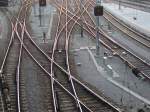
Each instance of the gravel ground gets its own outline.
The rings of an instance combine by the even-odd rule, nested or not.
[[[24,78],[25,82],[25,92],[27,97],[26,98],[27,104],[27,108],[28,112],[51,112],[53,104],[52,103],[52,99],[50,82],[50,78],[42,71],[41,70],[31,59],[28,55],[24,54],[22,62],[22,74]],[[50,64],[45,64],[50,62],[44,62],[43,60],[44,65],[49,67]]]

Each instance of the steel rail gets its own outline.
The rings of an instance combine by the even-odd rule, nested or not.
[[[20,68],[21,64],[22,52],[23,47],[22,43],[21,43],[20,47],[18,60],[17,71],[16,76],[17,74],[16,78],[17,86],[17,108],[18,110],[16,111],[21,112],[21,105],[20,100],[21,102],[20,95]],[[23,26],[21,23],[20,25],[22,29],[21,35],[21,39],[23,42],[24,37],[25,29],[26,22],[25,24],[26,20],[26,16],[27,8],[25,10],[25,16],[23,22]],[[15,30],[16,32],[18,31],[16,30]]]
[[[4,66],[6,63],[7,58],[10,50],[10,48],[12,44],[14,36],[14,32],[17,27],[18,22],[17,20],[14,26],[12,22],[11,23],[12,31],[10,39],[9,44],[6,51],[2,64],[0,69],[0,73],[3,73]],[[20,14],[23,7],[22,6],[18,14],[17,19],[18,20]],[[11,22],[11,19],[10,20]]]
[[[16,75],[18,76],[16,77],[16,82],[17,82],[17,109],[19,109],[16,111],[21,112],[21,107],[20,107],[20,64],[21,64],[21,57],[22,57],[22,42],[20,47],[20,50],[19,50],[19,59],[18,59],[17,72]],[[22,32],[21,32],[21,39],[23,39],[23,36],[24,36],[24,28],[25,28],[25,24],[23,25]],[[24,22],[25,23],[25,22]]]
[[[39,49],[40,52],[48,59],[48,61],[50,61],[51,62],[52,61],[61,71],[64,72],[65,74],[69,76],[70,75],[66,70],[60,66],[59,64],[54,61],[43,50],[41,50],[41,48],[39,48],[39,46],[32,39],[29,33],[27,32],[27,29],[26,32],[30,40],[31,40],[32,43],[35,45],[36,48]],[[95,94],[95,96],[99,96],[98,98],[102,101],[109,105],[109,103],[106,100],[101,99],[101,97],[97,94],[94,92],[92,94]],[[113,106],[110,105],[111,107],[114,108],[117,112],[123,112],[118,108],[117,107]],[[85,86],[84,88],[85,88],[86,90],[88,90],[88,91],[90,90],[90,91],[93,91],[82,83]],[[71,77],[77,80],[76,78],[71,75]],[[86,87],[86,88],[85,87]],[[81,101],[80,101],[81,102]]]
[[[84,20],[83,23],[91,27],[92,29],[96,30],[96,28],[91,25],[90,24],[85,22]],[[73,13],[68,10],[68,11],[71,15],[75,15]],[[60,5],[56,6],[59,10],[59,8],[58,6]],[[77,24],[81,26],[78,22]],[[62,9],[67,10],[65,8]],[[85,12],[87,10],[82,11]],[[65,13],[64,10],[63,12]],[[94,21],[93,23],[95,24]],[[69,15],[68,14],[68,16],[69,16]],[[70,17],[71,17],[71,16],[70,15]],[[76,17],[77,17],[77,16],[76,15]]]
[[[60,21],[62,13],[63,12],[59,11],[59,18],[57,26],[57,30],[55,36],[55,38],[52,52],[52,56],[51,57],[53,61],[54,59],[54,54],[56,47],[56,45],[58,40],[58,36],[57,32],[58,32],[58,28],[60,25]],[[57,101],[54,89],[54,81],[52,77],[51,78],[51,84],[52,90],[53,102],[54,108],[54,112],[58,112],[57,111],[58,106],[57,108],[57,103],[56,99]],[[53,68],[53,62],[51,62],[51,73],[54,77]],[[61,5],[61,11],[62,9],[63,5],[62,7]]]
[[[65,49],[66,53],[66,56],[67,70],[69,74],[71,74],[70,70],[69,59],[69,53],[68,55],[69,49],[69,41],[71,34],[71,33],[73,29],[76,24],[76,22],[73,23],[71,28],[68,34],[67,20],[68,22],[67,18],[68,20],[67,16],[68,18],[67,13],[68,15],[67,11],[67,7],[68,5],[66,0],[66,42],[65,47],[66,51]],[[74,94],[76,98],[78,98],[75,88],[74,84],[72,80],[71,76],[69,76],[69,80],[70,80],[73,91]],[[80,104],[78,100],[77,101],[77,107],[78,107],[80,112],[84,112],[83,111]]]
[[[92,29],[96,29],[93,26],[87,23],[88,26],[90,26]],[[76,21],[75,19],[70,16],[70,15],[68,15],[69,18],[72,18],[73,21]],[[89,31],[85,27],[82,28],[85,30],[89,33]],[[68,10],[69,13],[71,14],[74,15],[73,13],[72,13]],[[81,26],[79,22],[77,22],[78,25]],[[85,10],[82,13],[85,13]],[[75,15],[77,18],[80,18]],[[60,10],[60,8],[56,6]],[[84,21],[85,24],[86,24],[86,22]],[[63,13],[66,13],[63,11]],[[65,10],[65,9],[64,9]]]
[[[20,47],[19,54],[17,68],[16,75],[17,89],[17,111],[20,112],[21,112],[21,104],[20,101],[21,103],[20,92],[20,68],[21,64],[22,52],[23,46],[21,42]],[[25,30],[26,20],[26,16],[27,12],[26,14],[28,7],[29,9],[28,5],[32,4],[30,3],[29,3],[24,6],[25,8],[25,13],[23,23],[21,24],[19,19],[16,20],[19,22],[19,23],[22,29],[21,33],[21,37],[20,37],[23,42]],[[15,31],[16,32],[18,32],[16,28]]]
[[[85,22],[84,20],[83,23],[89,26],[93,29],[96,30],[96,28],[95,28],[91,25],[90,24]],[[74,14],[68,10],[67,11],[73,16],[74,16],[78,18],[80,17],[78,17]],[[74,20],[75,21],[74,17],[73,19],[69,14],[68,16],[70,19],[71,17],[73,21]],[[59,9],[60,10],[59,6],[60,7],[59,3],[58,5],[57,3],[58,6],[56,6],[58,10]],[[84,14],[86,10],[85,9],[82,13],[83,16],[83,12]],[[80,26],[81,26],[79,23],[79,22],[76,23]],[[66,10],[65,8],[62,9]],[[62,12],[65,13],[65,11]],[[85,29],[85,28],[84,27],[84,29]]]
[[[17,29],[18,20],[20,15],[23,8],[23,6],[21,6],[21,7],[18,14],[16,18],[17,21],[15,22],[15,26],[11,20],[13,19],[9,19],[11,23],[11,26],[12,30],[10,39],[9,44],[6,51],[2,64],[0,70],[0,74],[4,73],[3,72],[3,69],[6,63],[6,62],[10,49],[11,46],[13,41],[15,29]],[[24,0],[26,1],[28,0]]]
[[[18,38],[21,43],[22,43],[23,47],[27,53],[33,60],[46,74],[52,78],[53,78],[53,82],[54,81],[64,90],[77,101],[77,100],[90,112],[94,112],[92,111],[88,108],[86,107],[84,103],[77,98],[69,91],[67,91],[69,90],[65,88],[58,80],[53,77],[53,75],[48,72],[35,58],[27,48],[26,46],[20,38],[20,36],[18,32],[16,32]],[[42,55],[44,53],[46,57],[48,55],[46,54],[45,54],[43,50],[39,49],[42,53],[43,51]],[[55,61],[52,62],[57,63]],[[25,31],[27,32],[26,28]],[[48,57],[50,60],[49,56]],[[63,68],[62,69],[65,71]],[[60,65],[59,67],[61,67]]]
[[[57,28],[56,34],[55,38],[52,52],[52,57],[51,55],[52,60],[54,60],[54,56],[57,44],[58,44],[58,40],[59,40],[61,34],[65,28],[67,24],[70,24],[68,23],[72,20],[71,19],[64,25],[63,26],[60,30],[59,32],[58,28],[59,29],[60,22],[60,18],[62,13],[63,8],[62,10],[63,4],[62,2],[61,9],[58,11],[60,12],[59,17]],[[53,70],[53,62],[51,62],[51,74],[54,75]],[[73,17],[72,16],[72,18],[73,18]],[[53,80],[53,82],[54,82],[54,81]],[[56,112],[56,109],[55,110]]]
[[[66,54],[67,59],[66,57],[67,61],[68,69],[69,74],[71,74],[70,70],[69,59],[69,43],[70,37],[69,35],[66,41],[66,52],[67,56]],[[81,17],[74,21],[74,24],[73,24],[71,29],[73,29],[75,23],[76,25],[79,19],[80,20],[82,15],[83,15],[85,10],[87,10],[87,9],[89,6],[89,4],[87,8],[85,6],[83,11],[83,13],[79,16]],[[70,79],[72,84],[74,88],[74,91],[75,89],[75,87],[71,76],[68,78]],[[66,14],[68,12],[66,7]],[[71,30],[69,33],[70,36],[71,32]],[[78,97],[77,93],[76,96]],[[78,5],[79,7],[79,2]],[[86,5],[82,5],[84,6]],[[88,1],[87,0],[87,2],[88,2]],[[81,10],[81,9],[80,8],[80,10]],[[77,91],[75,91],[75,92],[76,92]]]
[[[57,30],[55,36],[54,42],[52,50],[52,57],[51,55],[52,60],[54,60],[54,56],[57,44],[59,37],[61,33],[65,27],[63,25],[63,27],[59,32],[59,27],[61,23],[61,19],[62,11],[63,4],[62,2],[61,9],[60,11],[59,9],[59,18],[57,26]],[[57,112],[58,109],[56,108],[58,108],[57,103],[58,105],[57,101],[58,103],[56,96],[54,89],[55,89],[54,86],[54,81],[52,77],[51,78],[51,83],[53,96],[54,104],[54,108],[55,112]],[[53,62],[51,62],[51,73],[54,77],[53,66]]]
[[[10,50],[14,39],[15,29],[16,31],[19,22],[18,21],[21,14],[21,12],[24,7],[25,6],[21,6],[21,7],[17,16],[18,17],[14,17],[13,15],[12,20],[10,17],[9,19],[11,23],[11,28],[12,30],[10,39],[6,52],[1,66],[0,73],[1,74],[3,74],[3,70],[5,65],[6,65],[6,61]],[[18,111],[20,112],[20,104],[18,99],[17,102],[18,107],[17,105],[18,108]],[[17,19],[16,20],[15,25],[12,21],[13,17]],[[17,69],[17,76],[18,74],[19,70],[18,72],[19,68],[18,70],[19,64],[21,62],[18,62]],[[19,87],[18,83],[17,85],[17,89]],[[20,58],[20,55],[19,56]],[[18,94],[17,95],[18,97]]]
[[[75,16],[72,17],[70,20],[67,20],[67,12],[66,12],[66,24],[64,26],[66,26],[66,40],[67,40],[67,39],[70,34],[69,35],[67,35],[67,32],[68,32],[67,26],[73,17],[74,18]],[[75,95],[77,98],[76,92],[74,86],[72,79],[69,78],[71,82],[72,88]],[[54,54],[56,48],[56,46],[59,36],[57,36],[57,40],[56,40],[55,46],[53,47],[53,54]],[[77,106],[79,109],[82,112],[81,106],[80,106],[80,103],[78,101],[77,104],[78,106]],[[77,15],[79,11],[80,10],[76,11],[77,13],[75,15]],[[70,32],[74,28],[71,28]],[[66,52],[67,57],[68,56],[68,53]],[[67,8],[67,4],[66,4],[66,8]],[[62,14],[62,10],[60,10]],[[67,41],[66,41],[66,44],[67,44]],[[74,24],[73,26],[76,25]],[[60,31],[59,33],[61,33]],[[60,30],[63,31],[63,30]],[[62,9],[62,7],[61,8]],[[64,28],[64,27],[62,29]],[[53,56],[55,56],[53,55]],[[67,2],[66,2],[67,3]],[[58,34],[59,35],[59,34]],[[52,58],[53,59],[53,58]],[[67,59],[68,60],[68,59]],[[68,67],[67,67],[68,68]]]
[[[73,16],[74,16],[78,18],[76,15],[71,12],[72,11],[67,10],[67,12]],[[57,9],[61,9],[59,8],[60,6],[58,3],[56,6]],[[85,14],[86,10],[85,9],[82,13],[84,12]],[[87,25],[91,26],[93,29],[93,25],[92,27],[90,24]],[[64,7],[62,8],[65,10],[66,10]],[[64,11],[63,11],[64,13],[66,12]],[[83,23],[85,23],[84,20]],[[91,5],[90,3],[89,5]],[[68,14],[68,16],[69,16],[69,15]],[[71,16],[70,15],[70,17],[71,17]],[[94,28],[94,29],[95,29],[96,28]]]
[[[27,49],[25,45],[23,44],[25,49],[32,58],[38,65],[40,68],[44,70],[44,72],[46,72],[51,78],[52,76],[54,80],[54,82],[55,80],[57,84],[60,85],[61,85],[61,87],[72,96],[73,96],[75,100],[78,100],[83,106],[84,103],[78,99],[71,93],[62,85],[59,83],[60,82],[51,75],[53,74],[51,74],[45,70],[43,66],[39,64],[39,62],[33,57],[29,51],[27,51]],[[119,108],[115,107],[114,106],[109,104],[109,102],[108,102],[103,98],[101,97],[90,89],[85,85],[82,83],[80,81],[73,76],[71,74],[72,79],[73,79],[78,83],[81,85],[82,84],[82,85],[85,89],[89,91],[94,95],[100,99],[100,100],[105,102],[107,104],[113,108],[114,108],[114,110],[118,112],[122,112]],[[69,73],[60,66],[54,61],[54,62],[56,65],[57,66],[61,69],[59,70],[63,70],[61,71],[65,72],[65,74],[69,76]],[[46,57],[47,57],[47,54],[45,54],[44,51],[41,50],[40,48],[39,51],[40,49],[42,53],[43,52],[44,53]],[[50,59],[51,62],[51,58],[48,57],[48,61]],[[90,109],[89,111],[91,112]]]
[[[54,81],[53,78],[51,77],[51,86],[52,86],[53,102],[54,102],[53,104],[54,104],[54,111],[57,112],[57,103],[56,103],[57,101],[56,101],[57,99],[56,99],[55,91],[54,91]],[[53,73],[53,63],[51,62],[51,74],[54,76],[54,73]],[[60,22],[60,17],[59,17],[59,21],[57,26],[59,25],[59,22]],[[52,60],[54,60],[53,56],[52,56]],[[61,15],[61,10],[59,15]],[[58,32],[58,28],[56,32]],[[57,33],[56,33],[56,36],[57,36]],[[52,54],[53,55],[53,53]],[[56,38],[55,39],[56,39]],[[54,40],[55,41],[55,40]],[[54,42],[55,43],[55,42]]]
[[[66,61],[67,61],[67,65],[68,67],[67,68],[68,68],[68,72],[70,73],[69,59],[68,59],[69,56],[68,56],[68,41],[69,41],[68,37],[70,37],[72,29],[73,30],[73,28],[74,27],[77,21],[78,20],[80,19],[80,17],[78,17],[74,24],[72,26],[71,30],[70,31],[68,36],[67,33],[66,33],[66,38],[67,38],[66,40]],[[76,91],[72,80],[71,77],[68,78],[70,79],[73,90],[73,91],[76,97],[77,97]],[[66,26],[67,26],[68,23],[72,18],[75,17],[75,15],[77,15],[77,13],[80,11],[78,10],[77,13],[75,14],[73,17],[71,17],[71,19],[67,23],[67,17],[66,17]],[[82,109],[80,105],[79,102],[77,102],[78,106],[81,112],[82,111]],[[67,32],[67,27],[66,27],[66,32]],[[67,14],[67,10],[66,10],[66,14]],[[87,4],[88,2],[84,3]],[[67,9],[67,7],[66,8]],[[66,5],[67,6],[67,5]],[[82,14],[83,14],[83,13]],[[67,15],[66,16],[67,16]]]
[[[15,18],[14,16],[11,18],[9,16],[8,18],[11,24],[11,30],[13,30],[11,31],[11,36],[10,37],[9,43],[5,53],[6,52],[3,59],[2,64],[0,69],[0,75],[1,75],[1,78],[3,76],[3,72],[5,71],[3,69],[4,69],[4,67],[6,65],[6,61],[8,57],[8,54],[9,54],[13,42],[13,39],[14,39],[14,33],[16,28],[17,29],[18,20],[21,13],[22,8],[23,9],[23,6],[21,6],[18,14],[16,18],[17,21],[15,22],[15,25],[13,24],[12,19],[13,19],[13,17]],[[4,105],[3,106],[4,106]],[[4,108],[4,107],[3,107]],[[4,111],[4,110],[3,111]]]
[[[22,52],[23,46],[21,42],[20,47],[18,61],[17,69],[16,74],[17,89],[17,111],[20,112],[21,112],[21,105],[20,101],[21,103],[20,92],[20,68],[21,64]],[[19,19],[16,20],[19,22],[19,23],[22,29],[21,33],[21,37],[20,37],[23,42],[24,38],[25,28],[26,23],[26,19],[27,13],[29,6],[27,6],[32,4],[32,2],[28,2],[28,0],[25,0],[29,3],[27,3],[22,7],[25,7],[25,13],[23,23],[21,24]],[[15,31],[16,32],[18,32],[16,28]]]
[[[71,18],[71,16],[67,16],[71,19],[69,20],[68,20],[67,24],[66,24],[64,25],[58,34],[57,37],[59,37],[62,31],[63,31],[66,26],[66,25],[70,24],[68,23],[72,21],[70,20],[74,20],[75,21],[74,17],[80,18],[75,15],[77,14],[73,15]],[[60,11],[64,13],[64,11],[59,8],[59,10],[62,10]]]
[[[10,38],[11,38],[8,45],[7,50],[5,54],[1,67],[0,72],[0,77],[3,77],[3,70],[5,63],[4,65],[5,61],[4,60],[6,60],[8,52],[9,52],[10,47],[8,46],[11,46],[12,39],[14,35],[12,32],[11,34]],[[3,99],[2,90],[0,93],[0,98],[1,96],[0,101],[2,105],[1,104],[2,108],[2,112],[5,112],[5,106],[4,108],[5,105]],[[11,29],[12,31],[13,32],[15,28],[12,23],[11,25]],[[10,22],[11,20],[9,17],[9,16],[6,15],[9,20]]]

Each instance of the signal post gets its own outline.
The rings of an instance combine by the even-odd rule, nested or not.
[[[39,0],[39,16],[40,22],[40,26],[42,26],[42,13],[41,8],[45,7],[46,5],[46,0]]]
[[[96,1],[96,6],[94,8],[94,14],[96,17],[97,30],[96,39],[96,54],[98,57],[100,48],[99,36],[100,38],[99,29],[99,24],[100,26],[99,17],[102,16],[103,16],[103,6],[101,6],[101,1]]]

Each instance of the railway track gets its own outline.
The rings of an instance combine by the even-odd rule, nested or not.
[[[132,68],[137,68],[141,71],[139,71],[142,75],[148,79],[150,79],[149,74],[149,63],[142,59],[132,52],[127,49],[121,45],[117,43],[108,36],[105,32],[101,30],[102,34],[101,32],[102,36],[106,37],[104,38],[106,39],[100,40],[104,46],[105,46],[113,52],[113,54],[114,54],[118,56],[126,62],[126,64],[127,64]],[[93,26],[95,26],[94,21],[93,23],[93,25],[88,24],[89,21],[89,20],[87,21],[86,19],[84,23],[85,24],[84,29],[87,32],[94,37],[96,37],[96,28]],[[128,55],[124,55],[121,53],[125,52],[129,54]],[[71,14],[74,15],[74,14],[69,11],[67,12]],[[80,22],[76,23],[81,26],[79,23]],[[93,20],[91,18],[91,21],[93,21]]]
[[[62,97],[61,97],[62,99],[57,101],[60,101],[62,103],[64,100],[67,101],[64,99],[69,99],[65,97],[63,100],[63,97],[66,96],[66,94],[64,95],[65,92],[73,98],[72,100],[75,99],[73,100],[78,100],[82,105],[83,107],[82,108],[86,111],[92,111],[86,107],[80,100],[81,99],[76,99],[76,97],[70,92],[68,88],[69,88],[67,85],[67,87],[63,85],[64,80],[65,76],[62,76],[62,73],[61,75],[63,78],[63,82],[60,82],[61,78],[62,77],[56,78],[58,79],[53,78],[55,82],[54,86],[55,85],[57,89],[56,88],[57,92],[59,87],[59,91]],[[112,109],[111,106],[110,105],[112,104],[107,104],[109,103],[101,97],[99,96],[83,84],[75,78],[72,76],[73,80],[78,84],[80,84],[75,88],[79,88],[79,87],[86,91],[87,91],[88,94],[92,94],[93,98],[95,97],[95,99],[99,99],[100,100],[99,103],[102,104],[104,103],[104,107],[105,106],[107,107],[104,109],[108,109],[111,108],[110,111],[111,110],[115,111],[119,111],[116,107],[115,109],[112,105],[113,108]],[[70,74],[60,66],[54,61],[55,65],[59,68],[59,71],[61,68],[61,72],[62,71],[64,75],[68,75],[66,76],[66,80]],[[45,73],[48,73],[46,74],[52,77],[52,75],[47,72],[46,71],[42,66],[43,65],[38,64],[41,68],[41,70],[42,68],[44,72],[45,70]],[[63,106],[60,104],[58,107],[61,105],[61,108],[59,109],[62,109],[62,112],[65,107],[66,106]],[[96,108],[94,108],[94,105],[91,101],[91,104],[93,104],[93,107],[95,110]],[[97,108],[101,108],[102,107],[97,107]],[[83,96],[85,96],[84,93]],[[33,56],[32,58],[34,59]],[[37,61],[36,63],[38,63]],[[62,91],[62,95],[61,93]],[[60,61],[60,58],[59,59]]]
[[[129,7],[137,9],[148,12],[150,12],[150,5],[149,7],[150,1],[140,0],[136,1],[124,0],[125,1],[121,1],[120,4],[121,5],[127,7]],[[113,0],[114,3],[118,4],[120,3],[116,0]]]
[[[11,49],[10,53],[12,54],[10,55],[9,55],[6,63],[8,63],[8,65],[6,65],[6,67],[4,71],[5,74],[4,74],[6,78],[6,82],[8,83],[8,87],[10,92],[9,93],[10,97],[10,101],[11,109],[12,111],[16,111],[16,104],[17,100],[16,102],[17,96],[16,98],[17,91],[14,80],[15,80],[15,75],[16,67],[18,60],[17,60],[19,56],[18,55],[14,55],[20,53],[16,50],[19,49],[19,42],[15,42],[12,46],[13,46]]]
[[[68,13],[68,5],[67,0],[61,7],[60,16],[65,20],[59,19],[58,28],[56,37],[62,38],[54,41],[55,48],[54,46],[52,52],[53,54],[51,59],[41,48],[40,49],[31,37],[26,26],[26,20],[20,18],[26,18],[24,17],[18,18],[18,23],[14,25],[12,33],[12,37],[10,42],[10,46],[8,46],[8,52],[6,53],[6,57],[3,66],[1,70],[3,75],[6,71],[14,72],[10,77],[6,75],[6,79],[8,78],[8,84],[6,80],[5,82],[12,87],[5,87],[7,93],[6,96],[8,100],[10,96],[10,100],[7,104],[6,109],[21,111],[41,111],[45,107],[44,111],[56,111],[54,112],[60,111],[71,112],[69,111],[92,112],[108,111],[113,112],[121,112],[121,110],[109,102],[105,99],[101,97],[79,81],[71,74],[69,64],[69,41],[74,27],[80,19],[80,13],[77,13],[70,18],[72,14]],[[23,66],[27,57],[29,58],[27,62],[32,62],[33,67],[37,73],[39,84],[39,92],[44,91],[45,93],[41,92],[43,100],[36,100],[43,102],[39,106],[45,105],[34,110],[34,104],[29,106],[29,101],[27,101],[28,104],[24,104],[24,97],[26,97],[25,92],[21,92],[27,88],[28,91],[33,88],[27,87],[29,86],[26,79],[25,74],[29,74],[23,71],[27,70]],[[9,58],[12,54],[15,58],[11,59],[13,64],[12,66],[10,61]],[[62,9],[66,9],[64,15],[61,14]],[[60,31],[60,25],[63,28]],[[9,103],[12,103],[9,109]],[[24,107],[24,105],[27,105],[27,109]],[[9,48],[13,45],[13,48]],[[3,69],[6,67],[8,69]],[[9,63],[6,61],[10,62],[10,65]],[[75,2],[78,3],[78,1]],[[11,95],[12,91],[12,97]]]
[[[56,81],[56,79],[53,78],[54,81],[57,82],[57,84],[59,84],[59,86],[64,84],[62,84],[62,81],[59,81],[59,80],[61,80],[62,78],[60,77],[60,79],[58,78],[58,76],[56,78],[57,78],[57,81]],[[69,73],[65,72],[66,70],[64,70],[63,68],[59,66],[59,69],[61,68],[62,71],[65,72],[66,74],[70,75]],[[72,96],[73,96],[70,91],[66,92]],[[90,111],[90,109],[87,108],[86,106],[83,107]],[[72,98],[76,99],[79,102],[75,96],[73,97]],[[51,76],[52,79],[52,74],[49,74],[49,76]],[[100,103],[102,103],[102,98]],[[65,86],[61,86],[61,87],[65,87]],[[55,63],[57,66],[58,67],[58,65]],[[105,102],[108,105],[104,100],[103,102]],[[33,56],[31,56],[34,59]],[[65,88],[62,88],[66,90]],[[109,107],[112,107],[109,105]],[[48,74],[45,70],[45,69],[44,70]],[[51,61],[51,59],[49,61]],[[37,64],[38,62],[36,62]],[[40,66],[40,64],[38,64]],[[41,66],[41,68],[43,67]],[[59,83],[57,81],[59,81]],[[111,108],[112,110],[114,110]],[[58,98],[55,98],[58,99]],[[59,106],[59,107],[61,107]],[[56,110],[58,110],[56,109]],[[31,38],[30,38],[31,39]],[[59,56],[59,55],[58,56]],[[47,57],[47,56],[46,56]],[[59,57],[60,58],[60,57]],[[49,58],[48,58],[49,59]],[[63,58],[64,59],[64,58]],[[55,77],[55,76],[54,77]],[[68,77],[68,76],[67,76]],[[59,79],[59,80],[58,80]],[[64,81],[64,80],[63,81]],[[55,85],[55,84],[54,85]],[[56,94],[56,93],[55,93]],[[57,101],[58,102],[58,101]],[[80,102],[81,103],[81,102]],[[83,105],[83,104],[82,104]],[[100,107],[99,107],[100,108]],[[117,110],[116,111],[117,111]]]
[[[71,82],[70,87],[69,86],[69,84],[67,88],[69,88],[72,86],[72,89],[68,89],[74,93],[76,98],[78,98],[75,88],[77,87],[75,87],[72,79],[70,79],[70,81],[69,80],[69,78],[67,75],[66,80],[65,82],[64,82],[64,77],[63,75],[63,80],[60,79],[60,82],[62,82],[66,83],[67,82]],[[64,50],[60,51],[62,50],[59,51],[61,52],[58,52],[62,59],[61,60],[63,60],[63,63],[66,63],[68,67],[69,68],[69,65],[68,60],[69,62],[68,56],[67,57],[68,62],[67,60],[66,62],[65,56],[61,55],[60,53],[64,54]],[[68,42],[69,44],[69,38],[71,33],[69,31],[68,35],[69,33],[68,38],[66,33],[66,50],[66,52],[67,50],[66,55],[68,55],[68,47],[69,49],[68,45],[69,47]],[[79,110],[82,111],[83,111],[80,103],[78,101],[77,103],[78,107],[77,105],[76,108],[79,107]],[[68,31],[66,26],[66,32]],[[56,60],[60,60],[59,59],[56,58]],[[60,49],[63,49],[61,47],[60,47]],[[70,70],[68,68],[68,70],[69,72]],[[60,74],[59,77],[61,78]],[[75,24],[71,25],[73,26]],[[74,27],[70,28],[72,29]],[[58,62],[58,63],[62,64],[59,62]],[[61,83],[63,85],[65,84]],[[71,108],[74,109],[74,107]],[[86,108],[88,109],[87,106]],[[56,56],[58,56],[57,54]],[[56,71],[58,71],[57,69]],[[57,79],[59,79],[58,77]],[[66,19],[67,21],[67,18]],[[60,56],[59,57],[60,59]],[[57,75],[57,72],[56,73]]]
[[[16,36],[15,30],[18,29],[17,24],[18,24],[18,20],[22,20],[24,17],[23,18],[21,17],[26,15],[22,15],[22,11],[27,8],[25,7],[27,6],[23,7],[23,5],[20,9],[20,12],[19,12],[17,17],[13,17],[14,18],[10,19],[12,26],[12,33],[11,35],[9,44],[1,67],[1,77],[2,93],[4,105],[3,106],[3,111],[9,111],[13,112],[20,111],[20,102],[19,104],[20,99],[18,99],[18,97],[20,94],[21,93],[17,93],[22,89],[20,89],[23,84],[24,83],[21,83],[21,87],[17,79],[17,75],[19,71],[19,69],[18,69],[20,65],[19,64],[20,56],[19,49],[21,49],[20,44],[20,43],[16,38],[17,34]],[[13,24],[13,19],[16,18],[17,21],[14,23]],[[24,109],[22,105],[22,110],[25,110],[25,107]],[[19,89],[18,87],[19,85]],[[23,96],[21,97],[23,98]],[[23,99],[21,100],[23,101]]]
[[[77,100],[73,95],[74,94],[71,94],[66,88],[65,89],[63,85],[60,85],[62,84],[58,82],[58,78],[57,80],[53,78],[56,84],[55,85],[57,84],[59,88],[60,86],[64,92],[64,90],[71,96],[73,97],[71,98],[75,98],[73,99]],[[44,70],[49,76],[53,76],[52,75],[48,73]],[[62,67],[61,69],[64,71],[65,71]],[[66,71],[65,73],[69,75]],[[104,103],[106,101],[101,101]],[[61,100],[60,100],[58,101],[63,101]],[[108,105],[107,102],[106,105]],[[63,107],[62,105],[62,107],[61,110]],[[111,110],[113,110],[112,108]],[[89,109],[88,111],[90,111]],[[55,62],[55,64],[56,64],[56,63]],[[40,65],[39,64],[39,66],[40,66]],[[58,68],[58,65],[57,66]],[[42,67],[41,66],[41,68],[42,68]],[[60,68],[60,67],[59,66],[59,68]],[[80,83],[80,85],[81,85],[81,84]],[[84,87],[84,86],[83,85],[83,87]],[[59,91],[60,91],[60,90],[59,89]],[[89,90],[88,89],[88,91],[89,91]],[[63,94],[64,94],[64,93],[63,92]],[[97,100],[97,97],[96,98]],[[101,100],[102,100],[102,99],[101,98]],[[103,100],[104,100],[104,99],[103,98]],[[70,101],[70,100],[69,99],[69,101]],[[81,102],[80,101],[80,103],[81,103]],[[83,105],[83,104],[82,103],[82,105]],[[110,107],[111,107],[111,106],[110,105]],[[84,106],[84,108],[85,108],[85,107]],[[116,109],[116,111],[117,111],[117,110]]]
[[[150,79],[149,74],[149,61],[144,60],[139,57],[135,54],[120,44],[119,44],[113,40],[101,29],[100,28],[100,32],[102,36],[101,37],[101,43],[113,52],[113,54],[118,56],[126,62],[127,62],[128,65],[132,68],[137,68],[139,69],[141,74],[148,79]],[[92,22],[93,20],[93,25],[88,24],[89,20],[88,21],[85,19],[83,20],[87,21],[84,23],[86,24],[85,31],[86,31],[94,37],[96,37],[96,28],[93,26],[95,26],[94,21],[91,16],[90,18]],[[128,55],[124,55],[121,53],[126,52],[127,54]],[[142,38],[146,41],[148,39]]]
[[[121,54],[124,52],[128,52],[128,50],[129,49],[122,49],[122,47],[118,46],[116,45],[118,45],[115,41],[111,40],[111,38],[110,38],[103,32],[105,37],[107,37],[109,41],[110,40],[112,41],[109,43],[105,40],[103,39],[104,40],[100,40],[107,48],[111,49],[115,56],[116,55],[117,55],[124,60],[126,64],[128,64],[131,68],[135,68],[137,67],[142,69],[144,70],[140,72],[145,76],[145,77],[149,79],[149,76],[146,75],[149,73],[149,67],[142,62],[144,61],[140,61],[140,60],[137,56],[132,53],[129,52],[129,54],[125,55]],[[94,32],[90,32],[89,30],[86,29],[88,28],[84,27],[85,31],[86,31],[95,37]],[[96,29],[93,27],[90,26],[92,25],[86,24],[90,30],[92,29]],[[146,74],[144,73],[143,72],[143,71],[147,72]],[[114,42],[114,45],[112,45],[112,42]],[[67,11],[70,13],[72,12]],[[79,23],[76,24],[80,25]],[[74,15],[73,13],[72,15]],[[113,46],[110,46],[111,45]]]
[[[54,60],[65,69],[66,69],[66,55],[67,55],[65,51],[65,43],[68,43],[65,40],[67,39],[68,33],[68,22],[67,13],[66,13],[65,17],[64,21],[65,19],[65,27],[63,27],[64,29],[64,33],[62,32],[60,36],[59,34],[59,30],[57,30],[57,34],[55,38],[56,38],[56,39],[53,46],[52,59]],[[56,110],[65,111],[75,111],[79,110],[76,108],[78,108],[75,101],[74,100],[74,99],[67,97],[65,99],[66,93],[63,93],[65,92],[59,90],[57,86],[56,89],[54,85],[54,87],[55,93],[54,93],[56,97],[56,101],[58,105],[59,109]],[[75,92],[73,91],[73,87],[72,83],[69,82],[69,77],[67,76],[68,77],[63,76],[63,75],[58,69],[58,68],[53,67],[53,62],[52,64],[51,71],[54,76],[55,77],[60,81],[58,82],[62,82],[60,83],[66,87],[71,93]],[[65,5],[66,9],[68,7],[68,3],[66,0]],[[67,105],[69,105],[69,108],[67,108]],[[66,102],[66,104],[62,103],[65,102]],[[78,102],[79,106],[81,105]],[[60,23],[63,21],[59,21]],[[59,27],[60,26],[56,27],[59,28]],[[62,9],[60,12],[61,13]],[[62,16],[61,14],[60,17]],[[57,50],[58,52],[55,51]],[[57,45],[57,49],[56,47]]]

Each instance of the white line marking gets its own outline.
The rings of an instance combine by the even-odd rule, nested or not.
[[[112,69],[111,65],[107,65],[107,66],[111,71]]]

